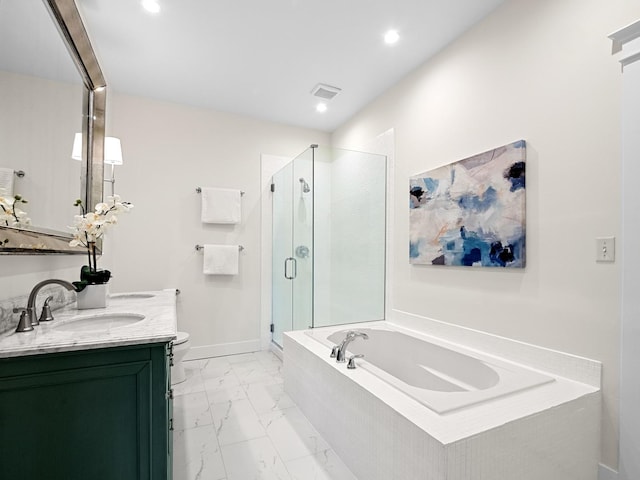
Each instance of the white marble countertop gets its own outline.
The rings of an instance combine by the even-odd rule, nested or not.
[[[160,291],[124,293],[111,295],[106,308],[77,310],[75,302],[65,308],[53,311],[54,320],[36,326],[33,331],[17,333],[13,331],[0,335],[0,358],[4,358],[78,350],[84,350],[131,345],[168,342],[176,338],[177,325],[176,304],[176,289],[169,289]],[[105,324],[103,316],[130,314],[145,316],[140,321],[127,325],[111,327]],[[88,317],[94,317],[89,322],[96,322],[95,329],[91,326],[80,329],[76,330],[70,328],[72,323]]]

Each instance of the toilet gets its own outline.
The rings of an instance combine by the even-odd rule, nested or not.
[[[171,368],[171,384],[177,384],[183,382],[186,378],[183,364],[183,360],[190,347],[189,342],[189,334],[185,332],[177,332],[177,338],[173,342],[173,365]]]

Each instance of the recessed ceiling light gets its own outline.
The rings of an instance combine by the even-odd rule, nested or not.
[[[384,39],[385,43],[391,45],[397,43],[399,39],[399,35],[397,30],[391,30],[387,31],[384,36]]]
[[[141,4],[145,10],[151,13],[159,13],[160,10],[160,6],[157,0],[142,0]]]
[[[324,103],[318,103],[316,106],[316,108],[317,112],[322,113],[326,111],[327,109],[327,105]]]

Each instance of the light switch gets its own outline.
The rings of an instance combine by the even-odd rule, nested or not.
[[[615,262],[615,237],[597,237],[596,240],[596,262]]]

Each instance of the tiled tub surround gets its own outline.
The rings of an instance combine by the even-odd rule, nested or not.
[[[114,295],[110,297],[106,308],[77,310],[74,302],[61,309],[54,311],[54,321],[42,323],[29,332],[15,333],[12,329],[0,335],[0,358],[78,350],[83,350],[151,343],[167,342],[175,338],[177,321],[176,314],[176,289],[169,289],[160,291]],[[102,329],[83,331],[70,331],[60,327],[68,323],[88,316],[126,313],[144,315],[144,319],[136,323],[111,329]],[[24,307],[27,303],[19,305]]]
[[[369,480],[387,479],[446,480],[595,480],[597,476],[600,418],[600,363],[400,312],[394,312],[393,321],[321,329],[328,337],[334,332],[351,328],[389,328],[443,345],[448,342],[452,351],[464,345],[468,354],[478,350],[484,358],[491,357],[552,377],[554,381],[440,414],[420,403],[367,370],[366,358],[357,360],[359,368],[351,370],[329,358],[330,349],[304,332],[293,332],[285,334],[285,390],[357,477]],[[387,351],[395,355],[404,354],[388,344]]]

